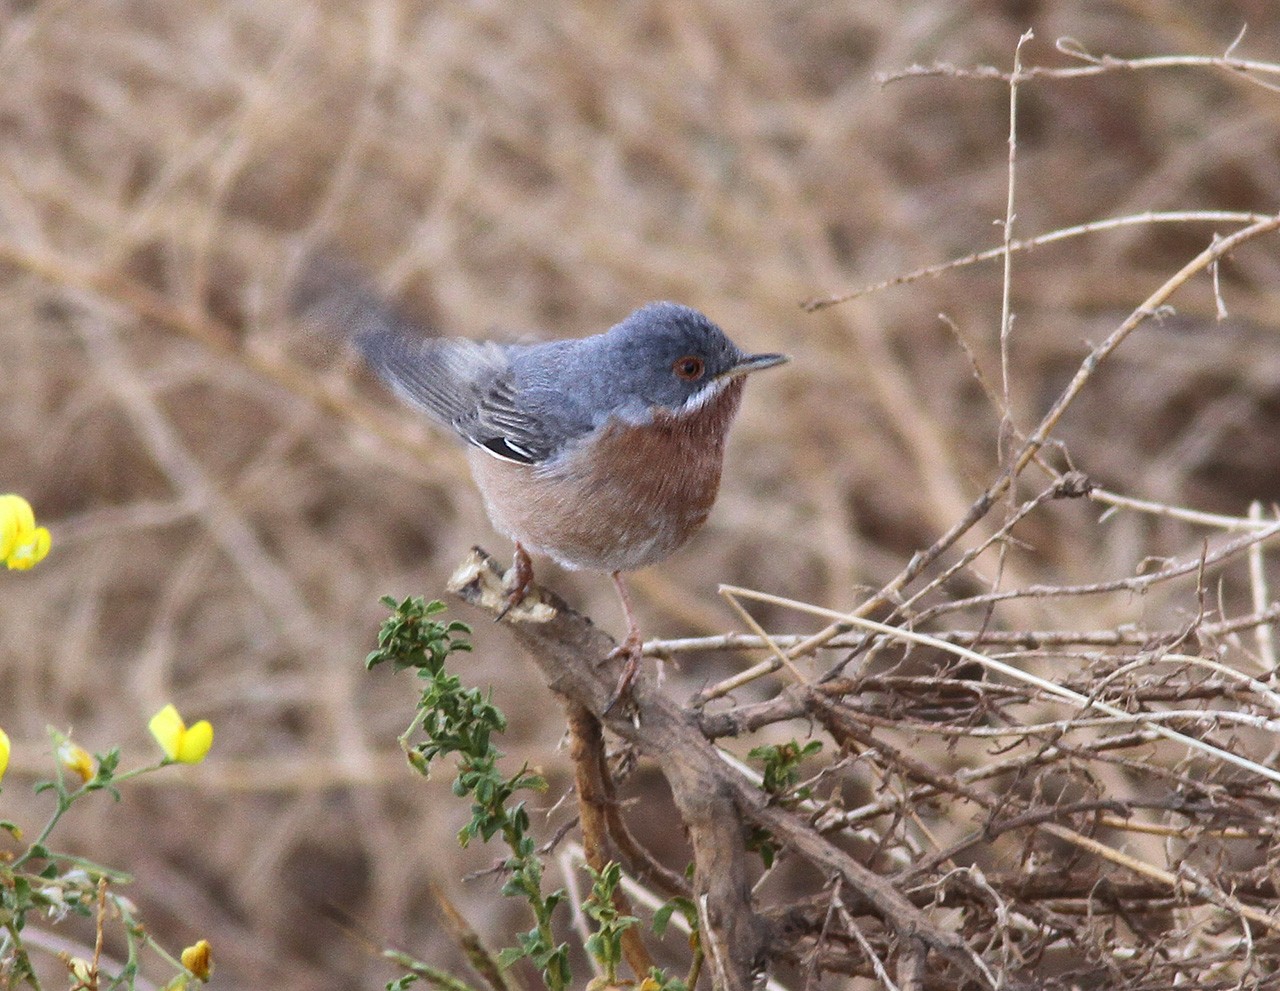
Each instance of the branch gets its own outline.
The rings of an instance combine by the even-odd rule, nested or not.
[[[608,860],[608,808],[616,806],[614,787],[606,765],[603,740],[599,719],[579,704],[571,702],[567,705],[570,736],[570,753],[575,769],[575,785],[579,799],[584,859],[597,872],[603,870]],[[638,979],[643,980],[654,965],[638,929],[631,927],[623,931],[621,938],[624,956]],[[625,893],[620,889],[614,891],[614,904],[621,915],[632,915],[631,905]]]
[[[707,957],[715,971],[715,985],[728,991],[750,991],[755,971],[762,964],[766,929],[752,907],[743,825],[729,771],[695,727],[692,718],[650,687],[646,678],[637,678],[631,689],[636,715],[633,720],[616,706],[606,725],[656,763],[666,778],[693,847],[695,863],[694,893],[701,918]],[[614,640],[557,597],[533,585],[520,605],[507,612],[506,623],[521,646],[529,652],[551,689],[574,705],[583,707],[599,719],[617,686],[617,671],[601,662],[615,646]],[[484,552],[476,548],[449,579],[448,590],[465,601],[496,615],[506,603],[501,568]]]

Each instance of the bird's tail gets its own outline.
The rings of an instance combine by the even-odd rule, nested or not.
[[[354,265],[330,253],[320,253],[303,262],[290,294],[290,313],[336,340],[349,342],[367,358],[377,342],[393,337],[416,339],[434,336],[386,300]]]

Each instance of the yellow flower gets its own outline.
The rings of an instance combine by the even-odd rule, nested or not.
[[[175,707],[169,703],[148,722],[150,731],[164,751],[169,761],[196,765],[205,759],[213,743],[213,728],[207,720],[202,720],[188,728]]]
[[[50,547],[50,534],[46,528],[36,526],[32,507],[24,498],[15,494],[0,495],[0,557],[9,569],[26,570],[38,563],[47,555]]]
[[[208,981],[213,969],[213,964],[211,946],[207,940],[201,939],[194,945],[184,949],[181,954],[182,965],[196,977],[202,981]]]
[[[2,779],[8,766],[10,757],[11,747],[9,738],[4,731],[0,728],[0,779]]]
[[[84,783],[93,779],[96,773],[94,761],[90,754],[72,741],[64,738],[59,743],[57,749],[57,757],[63,768],[79,776]]]

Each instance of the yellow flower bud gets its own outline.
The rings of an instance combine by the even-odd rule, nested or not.
[[[211,945],[207,940],[201,939],[194,945],[184,949],[181,954],[182,965],[196,977],[202,981],[208,981],[213,969],[213,965]]]
[[[213,728],[207,720],[201,720],[188,729],[174,705],[168,704],[149,721],[149,729],[170,761],[195,765],[205,760],[213,741]]]
[[[6,733],[0,728],[0,779],[2,779],[8,767],[11,749],[10,740]]]
[[[33,510],[27,500],[15,494],[0,495],[0,558],[10,570],[26,570],[38,563],[47,555],[50,547],[50,534],[46,528],[36,526]]]
[[[95,777],[96,771],[94,760],[89,753],[69,739],[63,739],[59,744],[57,750],[57,758],[63,768],[79,776],[82,781],[86,783]]]

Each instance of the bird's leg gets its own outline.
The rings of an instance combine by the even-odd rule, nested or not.
[[[511,576],[511,586],[506,597],[505,603],[495,618],[495,622],[500,620],[514,607],[522,601],[533,579],[532,562],[527,552],[517,540],[515,547]]]
[[[643,641],[626,586],[619,571],[613,571],[611,576],[622,604],[628,631],[623,642],[606,656],[606,661],[619,658],[624,659],[623,669],[616,689],[603,711],[602,715],[607,715],[617,703],[628,691],[635,677],[642,654]]]

